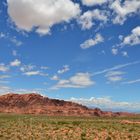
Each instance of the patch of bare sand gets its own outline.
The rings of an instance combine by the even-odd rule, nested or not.
[[[132,121],[128,120],[124,120],[119,123],[126,124],[140,124],[140,121]]]

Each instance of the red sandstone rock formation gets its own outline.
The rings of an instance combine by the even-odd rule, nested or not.
[[[75,103],[67,101],[54,99],[50,99],[46,97],[44,97],[38,94],[30,93],[32,94],[11,94],[1,95],[0,98],[0,113],[8,113],[27,114],[44,114],[50,116],[111,116],[129,116],[133,114],[127,113],[121,113],[119,112],[115,113],[109,112],[105,112],[97,108],[93,109],[90,109],[85,106]]]

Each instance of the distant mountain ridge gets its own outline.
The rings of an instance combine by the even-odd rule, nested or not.
[[[53,99],[47,98],[49,97],[44,97],[39,94],[34,93],[26,94],[18,94],[11,93],[11,94],[0,95],[0,113],[7,113],[26,114],[44,114],[50,116],[111,116],[130,116],[135,115],[135,114],[124,112],[118,112],[114,113],[110,111],[103,111],[98,108],[90,109],[88,107],[81,105],[80,104],[68,101]]]

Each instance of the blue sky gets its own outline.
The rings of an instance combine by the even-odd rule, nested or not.
[[[140,0],[102,0],[98,1],[92,0],[49,0],[47,1],[43,0],[37,1],[39,0],[1,0],[0,3],[0,94],[8,93],[9,92],[22,93],[37,92],[50,97],[74,101],[86,105],[95,107],[100,107],[103,109],[115,110],[136,111],[140,112],[140,40]]]

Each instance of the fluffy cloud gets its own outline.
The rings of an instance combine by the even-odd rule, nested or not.
[[[131,46],[140,44],[140,26],[138,26],[132,30],[131,34],[124,38],[122,45],[130,45]]]
[[[48,74],[43,73],[39,71],[29,71],[22,74],[25,74],[23,75],[30,76],[37,76],[35,75],[44,76],[48,76]]]
[[[108,19],[107,16],[108,18],[108,13],[107,12],[103,10],[96,9],[92,11],[88,11],[84,13],[82,13],[84,14],[79,17],[81,18],[78,18],[78,22],[82,27],[83,30],[88,29],[90,29],[95,23],[95,21],[103,21],[101,22],[106,23]]]
[[[119,43],[117,46],[116,44],[116,48],[112,48],[111,52],[112,52],[113,55],[118,55],[119,53],[124,57],[128,57],[128,55],[127,51],[121,51],[120,53],[118,47],[117,49],[118,46],[122,46],[122,44],[120,45]]]
[[[0,66],[0,72],[5,72],[9,70],[9,67],[7,66],[3,63],[1,63]]]
[[[67,88],[85,88],[90,86],[94,84],[95,84],[95,82],[91,80],[91,75],[88,73],[76,73],[75,75],[71,77],[67,80],[63,79],[59,80],[57,84],[50,89],[54,89]]]
[[[113,55],[117,55],[118,53],[118,49],[114,48],[111,49],[113,50],[111,50]]]
[[[82,104],[88,106],[93,107],[97,107],[107,110],[118,110],[122,109],[120,110],[124,110],[131,109],[128,111],[132,110],[134,111],[135,110],[140,110],[140,103],[123,102],[121,102],[113,101],[111,98],[107,97],[99,98],[92,97],[88,99],[82,98],[71,98],[70,101],[71,101]]]
[[[125,51],[120,52],[122,53],[122,56],[127,57],[128,57],[128,53]]]
[[[125,72],[117,71],[110,71],[104,76],[107,78],[108,82],[112,82],[110,83],[114,82],[112,83],[120,81],[123,79],[122,76],[124,73]]]
[[[58,70],[57,74],[58,72],[58,74],[62,74],[70,70],[69,65],[64,65],[62,69]]]
[[[35,68],[37,67],[34,65],[28,64],[30,65],[24,65],[20,67],[20,69],[22,72],[26,72],[31,71]]]
[[[48,69],[48,67],[46,66],[42,66],[40,67],[39,65],[39,67],[35,65],[29,64],[27,65],[23,65],[20,67],[20,71],[24,74],[22,75],[31,76],[44,76],[44,77],[48,76],[48,73],[46,73],[43,71]]]
[[[113,19],[113,22],[119,24],[117,23],[122,24],[123,24],[125,20],[126,20],[128,16],[132,16],[133,14],[137,14],[139,12],[140,6],[140,1],[138,0],[125,0],[122,4],[122,1],[120,0],[116,0],[111,4],[110,8],[113,9],[113,10],[116,15],[115,19]]]
[[[25,72],[24,75],[30,76],[39,75],[40,73],[40,71],[28,71],[30,72]]]
[[[100,34],[96,34],[95,38],[89,39],[87,40],[82,44],[79,46],[83,49],[87,49],[100,43],[104,41],[104,39]]]
[[[83,5],[89,6],[100,5],[101,5],[107,2],[107,0],[82,0]]]
[[[56,24],[64,22],[68,22],[79,15],[81,11],[80,12],[79,4],[75,3],[70,0],[7,0],[8,6],[8,13],[12,20],[19,29],[24,30],[28,32],[34,29],[35,29],[36,32],[40,34],[49,34],[50,32],[51,27]]]
[[[59,80],[59,77],[56,75],[55,75],[50,78],[50,79],[55,81]]]
[[[17,59],[16,59],[10,63],[10,66],[15,67],[17,67],[21,65],[21,61]]]

